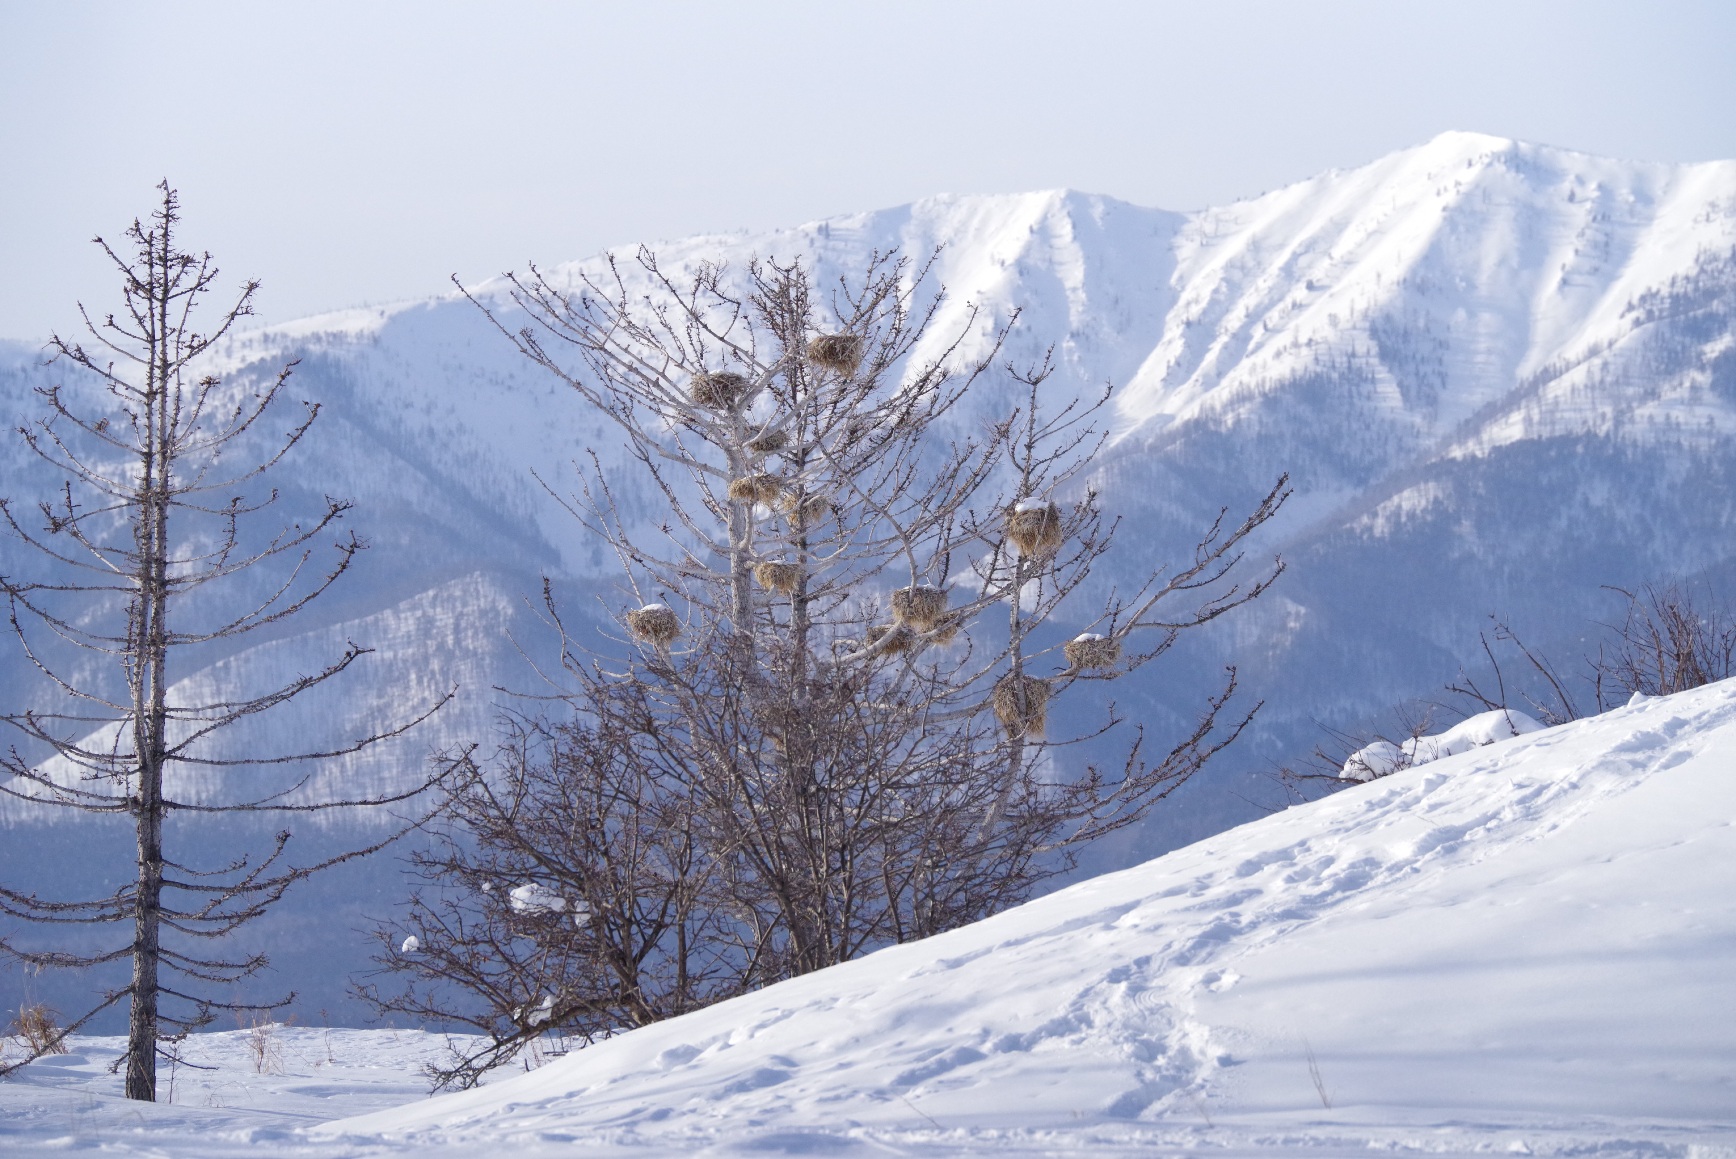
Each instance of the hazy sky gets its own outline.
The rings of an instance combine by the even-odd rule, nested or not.
[[[87,239],[119,235],[165,175],[183,190],[188,244],[215,252],[227,274],[261,277],[266,319],[440,292],[452,271],[472,280],[524,262],[582,257],[608,244],[786,224],[948,192],[1002,192],[1068,186],[1178,210],[1222,202],[1415,144],[1449,128],[1470,129],[1622,157],[1683,161],[1736,157],[1736,2],[1311,2],[926,0],[551,3],[321,2],[176,3],[0,0],[0,336],[35,337],[75,322],[75,301],[108,304],[113,286]]]

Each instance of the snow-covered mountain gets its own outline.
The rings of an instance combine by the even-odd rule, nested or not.
[[[1123,571],[1178,557],[1220,506],[1245,507],[1286,470],[1297,494],[1259,549],[1282,551],[1291,569],[1270,596],[1161,666],[1112,687],[1123,708],[1162,731],[1186,721],[1223,662],[1241,664],[1246,692],[1267,702],[1257,731],[1116,856],[1127,862],[1253,816],[1266,763],[1312,746],[1320,724],[1348,727],[1405,697],[1430,694],[1474,654],[1484,615],[1498,611],[1571,662],[1592,620],[1610,609],[1601,585],[1732,569],[1728,532],[1736,502],[1736,161],[1674,166],[1616,161],[1473,134],[1449,133],[1417,148],[1232,205],[1181,215],[1072,192],[934,199],[763,234],[698,237],[657,246],[664,264],[802,257],[826,280],[878,249],[942,250],[933,279],[949,293],[934,333],[947,334],[977,305],[976,342],[1020,309],[1010,354],[1030,358],[1052,343],[1072,389],[1114,384],[1111,442],[1095,473],[1107,507],[1124,515]],[[593,447],[610,462],[620,441],[552,380],[523,362],[471,305],[450,294],[387,308],[351,311],[259,330],[234,341],[225,368],[241,382],[297,357],[296,389],[326,404],[320,426],[292,465],[291,506],[334,493],[357,501],[355,524],[376,546],[343,595],[255,653],[210,658],[258,674],[317,663],[342,638],[379,646],[363,676],[311,718],[333,733],[392,717],[412,687],[464,686],[456,709],[397,749],[343,770],[347,785],[372,788],[409,777],[427,749],[484,735],[498,686],[535,686],[512,637],[534,653],[542,636],[521,602],[548,572],[573,605],[605,619],[618,608],[609,563],[537,481],[559,487],[571,460]],[[12,347],[0,363],[0,411],[29,413],[28,387],[50,380],[35,351]],[[0,455],[0,494],[34,496],[49,482],[15,445]],[[0,644],[0,682],[12,696],[38,695],[15,649]],[[964,422],[1003,411],[1001,385],[985,382]],[[43,840],[11,809],[8,848]],[[557,278],[602,268],[599,257],[553,270]],[[501,302],[499,282],[477,290]]]

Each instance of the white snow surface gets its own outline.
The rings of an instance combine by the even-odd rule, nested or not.
[[[1468,750],[1544,729],[1544,725],[1521,711],[1503,708],[1474,715],[1439,734],[1411,737],[1400,746],[1385,740],[1377,740],[1353,753],[1345,762],[1339,774],[1343,780],[1367,781],[1403,768],[1413,767]]]
[[[300,1155],[309,1156],[624,1153],[1048,1154],[1490,1153],[1709,1156],[1736,1151],[1736,682],[1728,682],[1466,750],[1225,833],[1127,871],[1092,880],[950,934],[906,945],[603,1042],[468,1093],[417,1100],[416,1065],[439,1049],[440,1035],[282,1030],[279,1076],[250,1075],[245,1031],[196,1038],[188,1054],[219,1071],[181,1071],[175,1104],[128,1105],[102,1066],[116,1040],[81,1039],[72,1058],[37,1062],[0,1088],[0,1154]]]

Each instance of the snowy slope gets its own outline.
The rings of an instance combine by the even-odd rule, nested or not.
[[[1084,883],[965,929],[891,950],[603,1043],[508,1082],[331,1125],[353,1146],[378,1136],[413,1149],[574,1139],[670,1152],[712,1145],[793,1151],[994,1149],[1272,1145],[1353,1147],[1424,1138],[1428,1150],[1554,1150],[1617,1139],[1638,1150],[1736,1139],[1736,760],[1736,684],[1726,683],[1466,752],[1243,827],[1133,869]]]
[[[1736,806],[1736,682],[1728,682],[1459,753],[1249,825],[943,936],[896,948],[601,1043],[463,1094],[409,1101],[416,1066],[440,1049],[438,1035],[277,1028],[265,1037],[271,1059],[260,1074],[243,1032],[199,1036],[184,1048],[187,1059],[173,1103],[128,1105],[105,1066],[116,1040],[79,1039],[70,1057],[40,1061],[0,1088],[0,1149],[9,1154],[358,1155],[601,1154],[1143,1154],[1195,1151],[1232,1156],[1365,1153],[1729,1156],[1736,1146]]]

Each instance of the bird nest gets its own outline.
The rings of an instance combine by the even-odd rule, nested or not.
[[[748,441],[746,447],[752,453],[758,455],[769,455],[781,450],[789,444],[791,438],[786,431],[774,429],[763,433]]]
[[[1053,691],[1046,680],[1017,673],[1009,673],[994,684],[992,706],[996,715],[1011,737],[1042,736],[1046,724],[1046,707]]]
[[[948,606],[948,595],[943,589],[927,585],[916,585],[894,590],[891,596],[891,606],[894,619],[920,632],[926,632],[932,629],[944,614]]]
[[[785,484],[778,476],[765,473],[758,473],[734,479],[729,483],[727,494],[732,501],[770,505],[778,500],[785,492]]]
[[[1063,644],[1063,653],[1071,668],[1076,671],[1112,667],[1120,658],[1123,649],[1118,639],[1086,632]]]
[[[634,635],[659,646],[668,644],[680,634],[680,623],[674,611],[658,602],[627,612],[628,626]]]
[[[716,410],[731,410],[745,398],[749,391],[749,381],[743,374],[727,371],[697,373],[692,379],[689,388],[689,397],[694,404]]]
[[[853,374],[861,362],[863,351],[863,342],[860,337],[848,334],[820,335],[811,340],[807,349],[807,358],[811,364],[846,375]]]
[[[794,591],[801,577],[800,565],[779,561],[768,561],[757,564],[754,569],[754,576],[763,589],[787,595]]]
[[[927,636],[932,643],[944,646],[952,643],[957,637],[961,629],[963,615],[958,612],[950,612],[941,616],[930,630]]]
[[[803,496],[793,491],[784,491],[782,498],[784,509],[789,515],[799,517],[803,523],[813,524],[825,519],[833,510],[832,502],[828,496],[821,494],[810,494]]]
[[[916,634],[901,624],[871,626],[865,635],[868,647],[879,645],[881,654],[888,655],[905,653],[914,650],[917,644]]]
[[[1006,533],[1022,556],[1033,559],[1047,558],[1061,546],[1063,539],[1061,513],[1055,504],[1038,500],[1023,500],[1008,511],[1006,518]]]

